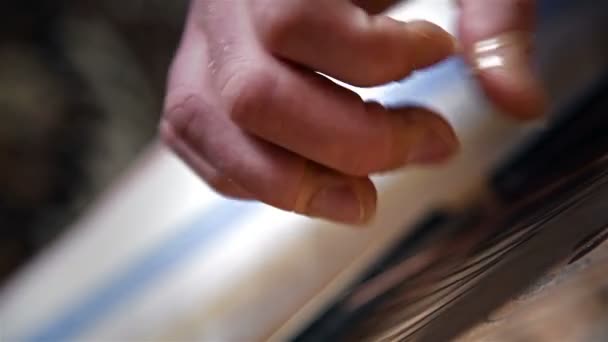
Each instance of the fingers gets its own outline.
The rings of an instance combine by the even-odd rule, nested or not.
[[[162,121],[160,127],[160,132],[165,142],[171,142],[169,144],[175,153],[192,169],[215,191],[227,197],[239,199],[253,199],[254,197],[233,180],[229,178],[220,172],[207,161],[194,151],[176,134],[172,125],[167,121]]]
[[[435,163],[444,160],[457,150],[458,142],[450,126],[435,113],[413,108],[391,111],[374,104],[366,104],[355,94],[336,85],[314,71],[320,71],[350,83],[371,85],[401,78],[413,70],[434,63],[453,51],[453,38],[436,27],[426,23],[401,24],[381,17],[371,17],[348,0],[322,1],[287,0],[278,4],[273,0],[239,1],[201,0],[194,2],[180,48],[171,68],[161,130],[163,140],[203,178],[221,193],[241,198],[252,198],[282,209],[341,222],[357,224],[367,222],[375,213],[377,197],[375,188],[368,176],[376,172],[390,170],[411,163]]]
[[[439,27],[428,22],[417,22],[403,23],[384,16],[371,16],[361,8],[354,6],[350,1],[317,1],[313,7],[306,1],[297,1],[299,7],[289,12],[262,11],[256,16],[255,25],[266,48],[277,56],[307,67],[348,83],[359,86],[372,86],[403,78],[413,71],[436,63],[444,59],[454,52],[454,38]]]
[[[546,102],[544,91],[532,68],[532,46],[535,18],[536,2],[532,0],[460,0],[462,11],[460,22],[460,32],[463,46],[466,57],[473,66],[484,90],[490,99],[504,110],[519,118],[533,118],[543,115]]]
[[[457,139],[450,125],[437,115],[422,109],[404,109],[396,111],[389,111],[378,105],[364,103],[353,93],[318,75],[302,72],[283,66],[257,61],[263,68],[254,73],[244,70],[236,71],[239,76],[235,76],[223,95],[227,107],[231,109],[231,117],[240,127],[257,136],[325,166],[352,175],[363,176],[413,163],[430,163],[443,161],[458,149]]]
[[[209,62],[204,43],[199,33],[191,29],[186,33],[170,73],[163,120],[160,129],[163,141],[174,150],[202,177],[210,181],[219,192],[231,194],[236,190],[239,197],[251,197],[278,208],[346,223],[359,224],[367,221],[375,214],[376,200],[376,191],[369,178],[344,175],[308,161],[300,156],[251,136],[234,124],[218,102],[219,95],[210,82],[208,71]],[[226,179],[236,188],[227,189],[219,184]]]
[[[203,156],[219,171],[257,199],[278,208],[310,216],[326,218],[335,221],[354,224],[365,223],[375,214],[376,192],[374,186],[368,178],[347,176],[309,162],[303,158],[280,148],[248,136],[234,125],[222,115],[212,115],[213,107],[207,105],[197,96],[186,96],[185,101],[168,112],[161,126],[161,131],[164,141],[175,150],[190,149],[189,155]],[[197,173],[204,177],[206,172],[196,163],[191,163]]]
[[[295,202],[293,211],[317,217],[327,217],[336,221],[359,224],[369,221],[375,213],[377,198],[376,190],[372,182],[366,177],[351,177],[343,175],[314,163],[306,162],[304,167],[297,198]]]

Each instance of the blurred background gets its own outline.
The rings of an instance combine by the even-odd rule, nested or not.
[[[58,236],[82,211],[117,176],[154,136],[161,108],[166,71],[178,40],[187,1],[137,0],[124,1],[108,0],[5,0],[0,7],[0,282],[50,241]]]

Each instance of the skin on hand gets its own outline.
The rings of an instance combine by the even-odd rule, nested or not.
[[[437,114],[422,108],[388,110],[376,104],[363,102],[357,95],[319,75],[317,71],[344,82],[359,86],[371,86],[405,78],[412,71],[437,63],[455,51],[454,39],[439,27],[427,22],[402,23],[377,14],[390,5],[390,1],[368,0],[193,0],[181,44],[170,71],[164,116],[160,127],[162,139],[204,179],[217,191],[227,196],[254,199],[285,210],[346,223],[359,224],[367,221],[376,213],[376,191],[368,175],[402,167],[409,164],[429,164],[442,162],[458,150],[458,141],[451,127]],[[509,87],[520,85],[517,77],[497,67],[479,69],[483,86],[500,105],[502,98],[518,93]],[[489,0],[463,1],[464,17],[476,24],[462,24],[464,49],[475,51],[475,39],[486,39],[503,31],[484,28],[472,7]],[[528,117],[532,107],[514,109],[515,115]],[[500,29],[527,28],[511,22],[503,24]],[[469,54],[474,64],[477,54]],[[509,0],[495,0],[499,2],[521,2]]]
[[[459,28],[465,57],[477,73],[481,85],[488,97],[499,107],[516,118],[523,119],[532,119],[543,115],[546,105],[546,95],[540,82],[533,71],[531,60],[533,51],[533,33],[535,28],[536,10],[536,0],[459,0],[462,11]]]

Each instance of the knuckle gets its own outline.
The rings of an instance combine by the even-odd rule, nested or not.
[[[259,33],[266,46],[272,49],[279,49],[292,38],[295,32],[301,31],[302,23],[306,21],[304,17],[308,11],[304,10],[302,5],[303,1],[291,1],[289,6],[276,6],[275,1],[266,1],[266,6],[258,6],[256,18],[258,23],[258,27]]]
[[[262,115],[270,108],[272,107],[273,95],[277,86],[277,78],[273,73],[263,68],[251,68],[244,72],[236,73],[227,81],[222,92],[223,96],[228,103],[230,118],[236,123],[240,125],[246,125],[253,121],[263,119]]]
[[[185,104],[189,103],[188,98],[184,98],[175,102],[168,102],[166,108],[163,113],[160,125],[160,137],[164,143],[170,146],[174,146],[182,139],[186,133],[194,115],[195,111],[190,108],[187,108]]]
[[[202,115],[207,115],[212,111],[211,107],[203,100],[199,94],[191,93],[186,93],[176,96],[169,95],[166,100],[160,125],[159,127],[161,140],[169,146],[173,146],[178,142],[188,140],[196,117]]]
[[[168,146],[168,147],[172,147],[176,146],[180,138],[176,133],[171,122],[162,118],[158,128],[161,142]]]

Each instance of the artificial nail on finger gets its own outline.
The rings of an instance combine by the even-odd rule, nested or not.
[[[526,72],[529,68],[529,62],[531,43],[531,38],[529,34],[522,32],[515,31],[502,34],[495,37],[479,41],[473,47],[472,57],[474,65],[474,72],[478,72],[489,69],[500,68],[515,72]]]

